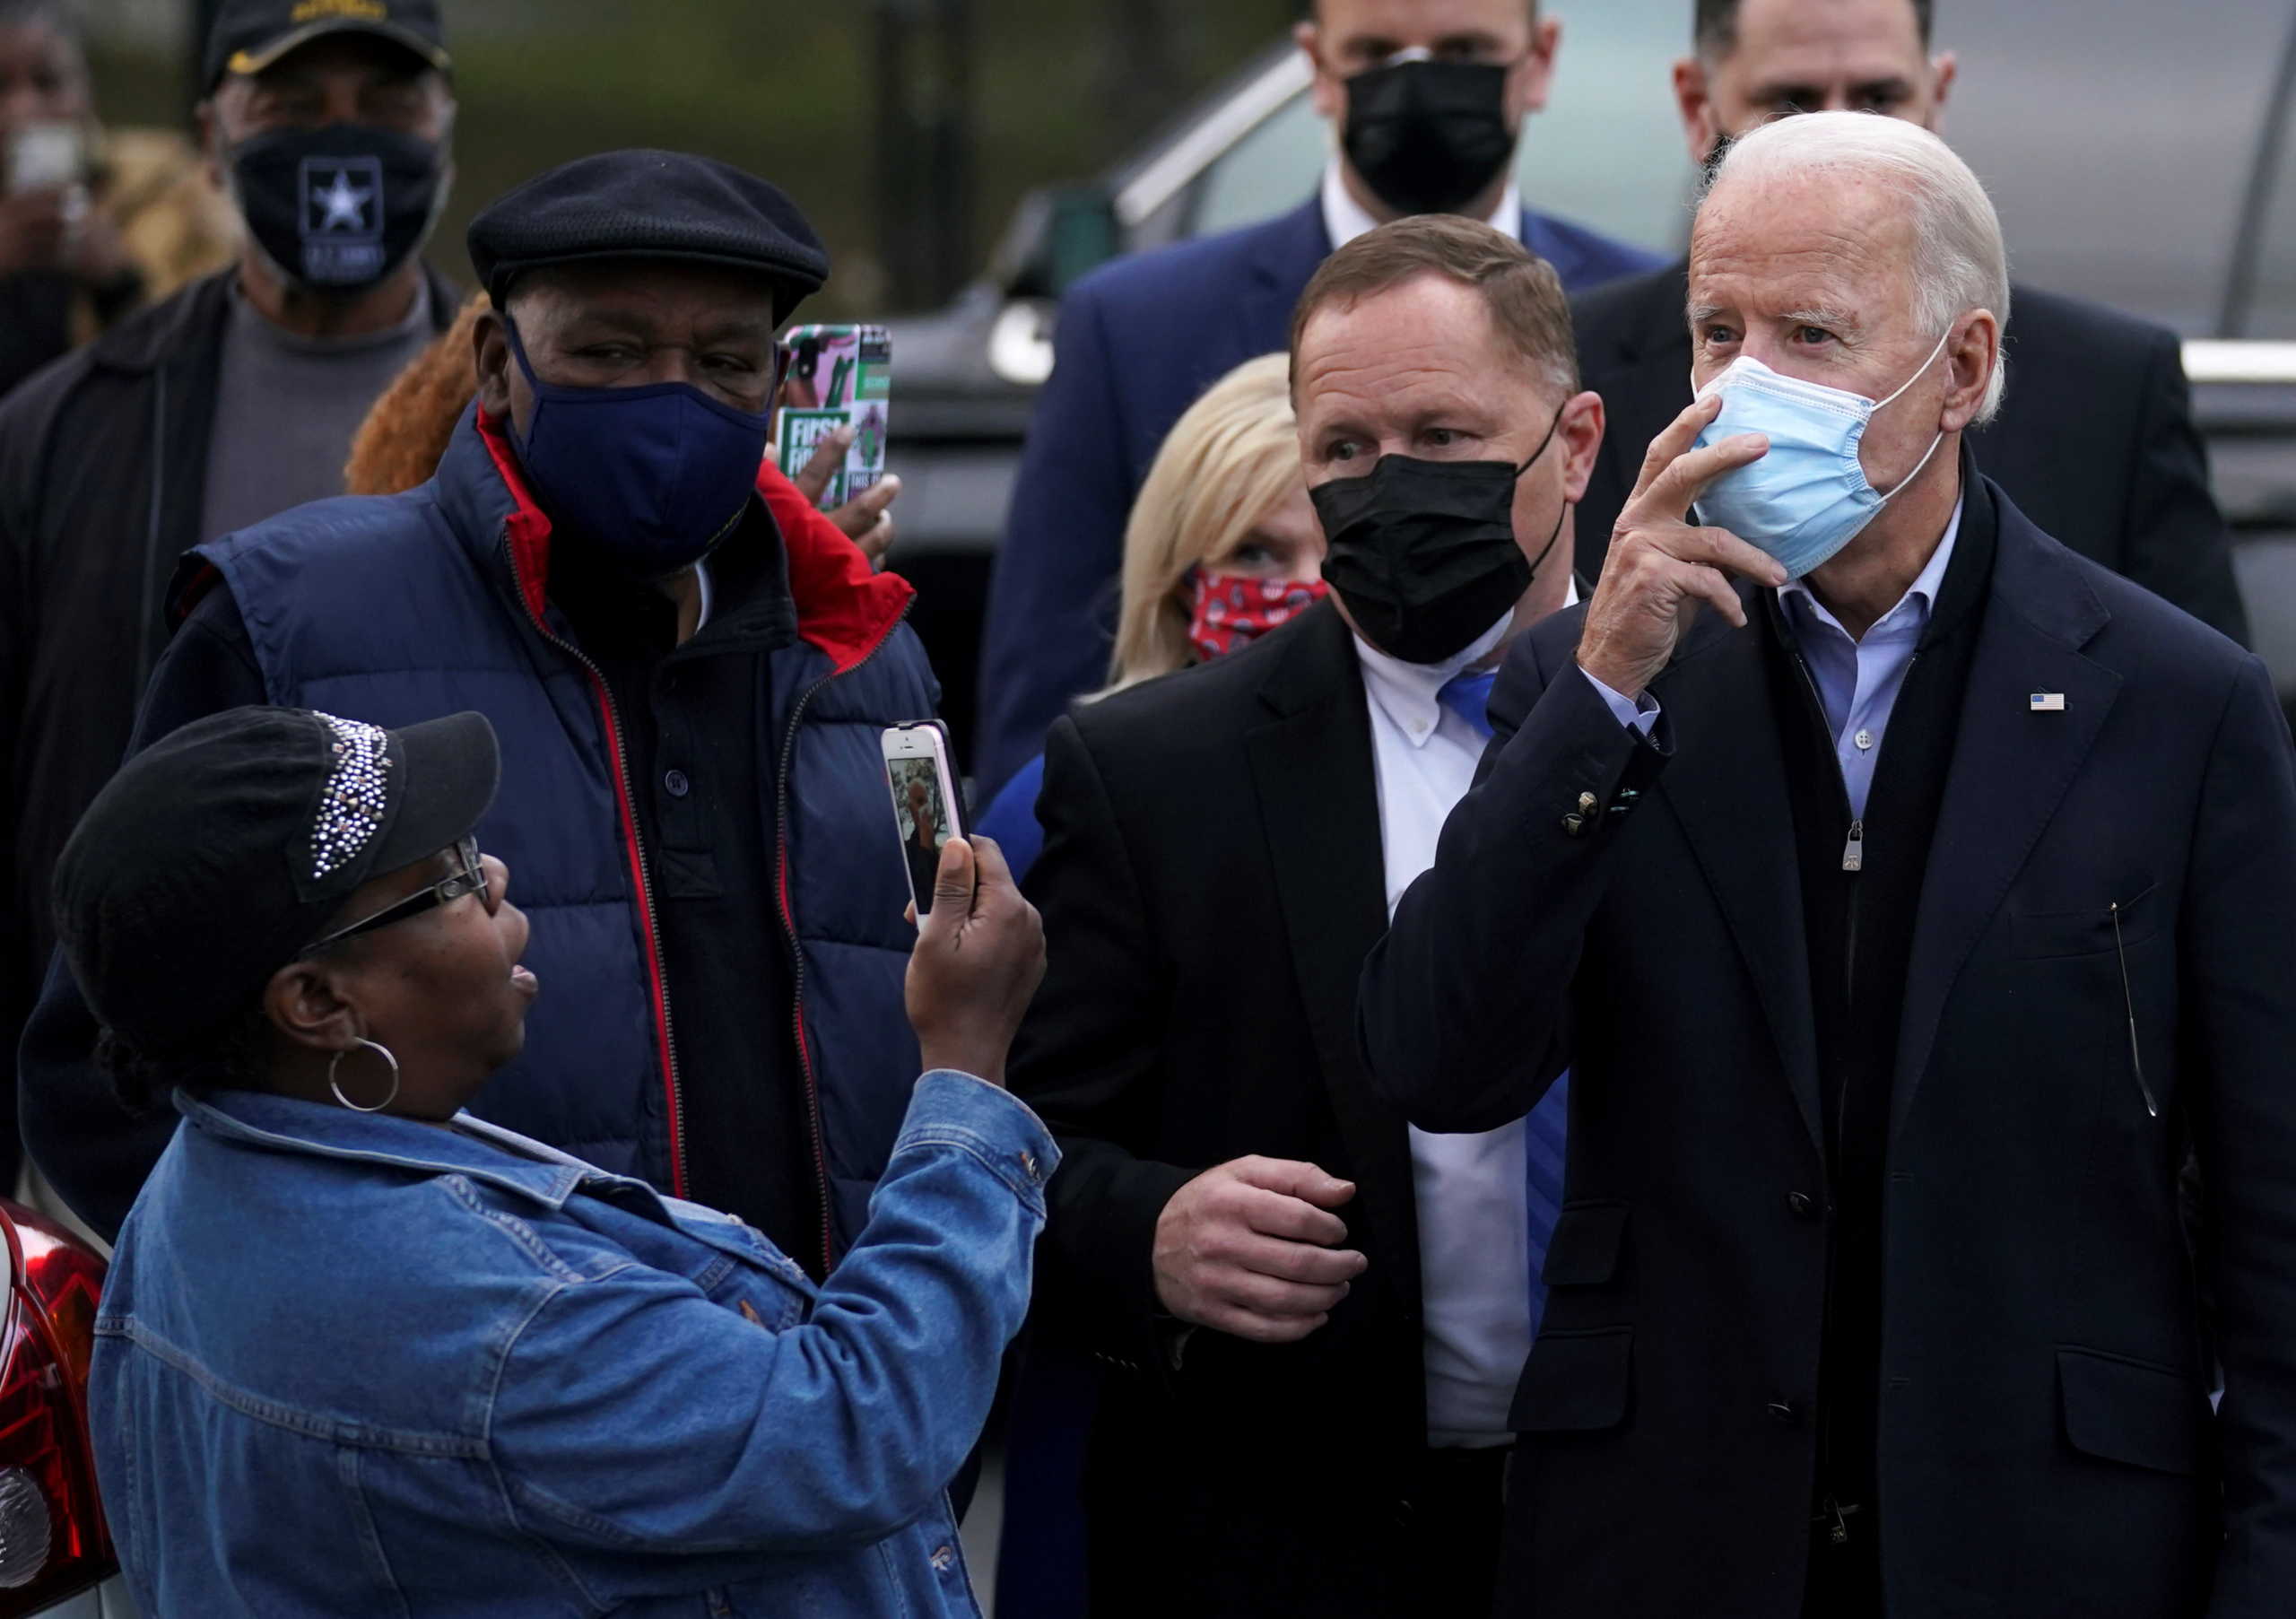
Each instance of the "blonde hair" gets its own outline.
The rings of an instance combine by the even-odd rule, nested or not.
[[[1196,660],[1188,640],[1189,612],[1177,593],[1191,569],[1219,563],[1239,548],[1261,518],[1302,479],[1296,422],[1290,398],[1288,355],[1278,352],[1247,361],[1219,379],[1180,417],[1160,448],[1133,508],[1125,534],[1119,613],[1108,690],[1114,691],[1186,666]]]

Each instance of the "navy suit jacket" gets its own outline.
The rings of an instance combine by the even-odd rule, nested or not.
[[[2050,539],[1983,480],[1998,549],[1912,931],[1892,1094],[1886,1168],[1876,1503],[1892,1619],[2198,1619],[2284,1615],[2296,1582],[2296,779],[2288,730],[2262,665],[2214,631]],[[1548,1307],[1517,1392],[1504,1612],[1550,1618],[1800,1612],[1817,1436],[1813,1427],[1832,1204],[1793,813],[1755,602],[1744,630],[1707,614],[1651,690],[1664,718],[1650,742],[1622,728],[1573,662],[1582,609],[1547,620],[1509,652],[1490,708],[1497,731],[1480,776],[1366,967],[1358,1016],[1375,1085],[1422,1128],[1473,1131],[1520,1116],[1570,1064],[1567,1200],[1547,1258]],[[2189,1140],[2205,1183],[2196,1257],[2179,1217],[2179,1171]],[[2196,1293],[2211,1284],[2225,1397],[2213,1414]],[[2161,1114],[2150,1117],[2133,1065],[2133,1040]]]
[[[1319,196],[1291,213],[1231,232],[1119,259],[1077,283],[1061,304],[1053,373],[1039,398],[992,582],[984,635],[980,731],[972,762],[984,799],[1042,748],[1047,729],[1073,697],[1106,683],[1124,531],[1136,492],[1172,423],[1213,382],[1244,361],[1286,348],[1294,304],[1330,248]],[[1526,209],[1521,221],[1525,247],[1550,263],[1570,293],[1657,265],[1657,257]]]

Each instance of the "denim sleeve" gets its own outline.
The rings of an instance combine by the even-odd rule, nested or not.
[[[815,1551],[865,1545],[894,1532],[929,1510],[966,1458],[987,1418],[1003,1353],[1027,1310],[1031,1249],[1044,1217],[1043,1187],[1057,1159],[1051,1138],[1024,1104],[979,1080],[944,1070],[921,1078],[860,1238],[825,1283],[809,1319],[777,1332],[709,1299],[686,1278],[633,1263],[593,1281],[568,1277],[546,1293],[507,1350],[491,1423],[492,1453],[512,1509],[526,1530],[562,1544],[648,1552]]]

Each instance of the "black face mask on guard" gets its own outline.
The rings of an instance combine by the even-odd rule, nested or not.
[[[286,128],[254,135],[230,149],[232,192],[254,239],[275,265],[300,287],[352,293],[373,286],[404,264],[425,242],[447,199],[446,159],[440,144],[369,125],[336,124],[315,129]]]
[[[1405,214],[1453,212],[1482,195],[1510,161],[1517,143],[1506,122],[1505,91],[1508,65],[1414,59],[1378,65],[1346,79],[1347,108],[1341,142],[1348,161],[1377,196],[1392,208]]]
[[[1383,456],[1368,476],[1327,481],[1309,492],[1328,542],[1322,575],[1367,641],[1406,663],[1431,666],[1451,657],[1487,631],[1520,599],[1559,538],[1568,502],[1559,509],[1554,529],[1536,560],[1526,559],[1513,529],[1512,509],[1517,481],[1551,444],[1561,413],[1560,409],[1537,448],[1520,465],[1489,461],[1433,461],[1397,455]]]

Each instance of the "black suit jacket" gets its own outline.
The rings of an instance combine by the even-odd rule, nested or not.
[[[1093,1613],[1390,1614],[1413,1611],[1391,1554],[1408,1495],[1406,1464],[1425,1443],[1417,1241],[1407,1129],[1399,1111],[1373,1096],[1353,1037],[1354,998],[1362,957],[1387,926],[1384,866],[1367,700],[1349,630],[1327,603],[1230,657],[1075,709],[1050,730],[1039,813],[1047,840],[1027,883],[1048,930],[1048,971],[1011,1060],[1012,1087],[1047,1119],[1065,1153],[1050,1188],[1039,1304],[1110,1366],[1087,1486],[1094,1538]],[[1202,1170],[1248,1154],[1311,1162],[1360,1188],[1340,1214],[1370,1264],[1326,1327],[1298,1345],[1259,1346],[1207,1329],[1188,1336],[1176,1372],[1167,1353],[1176,1336],[1155,1299],[1150,1257],[1157,1218],[1174,1190]]]
[[[2212,631],[2048,539],[1987,484],[1998,509],[1998,547],[1910,943],[1887,1145],[1877,1512],[1892,1618],[2265,1619],[2296,1593],[2296,781],[2287,730],[2262,666]],[[1504,666],[1483,772],[1366,969],[1361,1027],[1380,1086],[1426,1128],[1476,1129],[1520,1113],[1570,1061],[1571,1153],[1544,1322],[1517,1393],[1506,1612],[1559,1618],[1797,1612],[1810,1520],[1830,1194],[1793,818],[1758,635],[1708,617],[1651,689],[1664,717],[1650,744],[1621,727],[1573,662],[1578,614],[1528,634]],[[2176,1174],[2187,1133],[2201,1162],[2226,1396],[2212,1416]],[[2149,1118],[2132,1065],[2129,1009],[2161,1117]]]
[[[2009,381],[1999,417],[1967,437],[1980,463],[2042,530],[2246,645],[2248,627],[2231,563],[2229,530],[2212,497],[2205,448],[2191,420],[2188,388],[2175,334],[2093,304],[2021,286],[2014,289],[2005,344]],[[1620,510],[1633,490],[1648,444],[1691,401],[1692,350],[1685,318],[1685,264],[1585,292],[1573,304],[1583,385],[1605,397],[1609,425],[1576,524],[1580,571],[1596,576]]]

